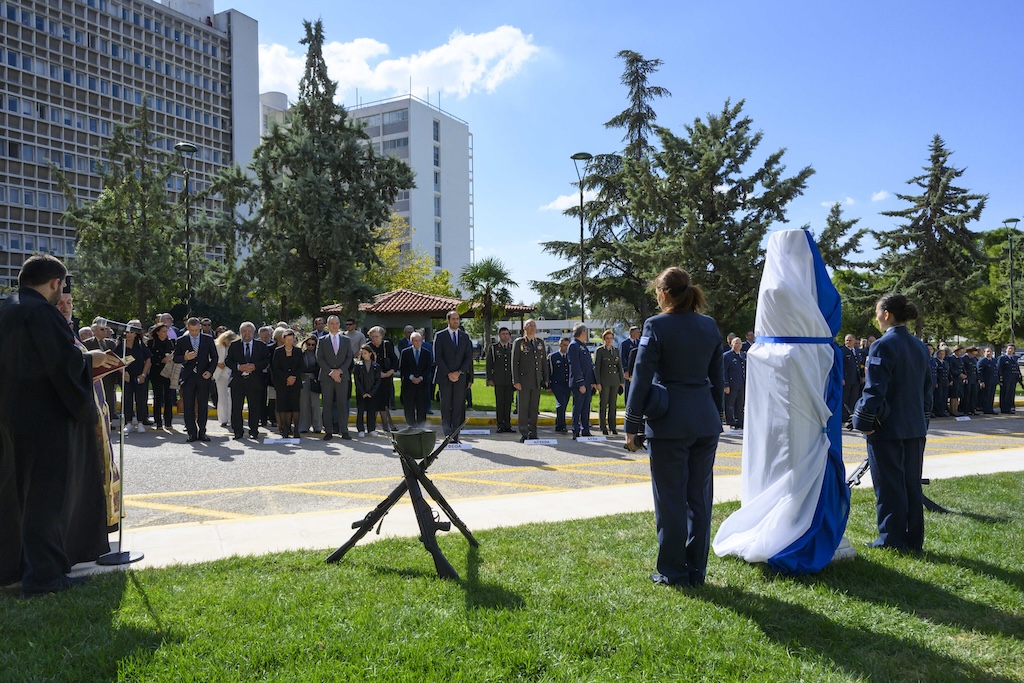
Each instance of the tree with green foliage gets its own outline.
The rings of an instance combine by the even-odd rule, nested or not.
[[[367,284],[379,293],[401,289],[407,289],[442,296],[458,297],[458,294],[451,283],[451,274],[445,268],[435,273],[433,259],[425,252],[408,247],[412,238],[412,230],[407,220],[393,213],[388,222],[374,229],[377,240],[375,251],[380,267],[374,268],[367,272]]]
[[[663,63],[658,59],[648,60],[635,51],[623,50],[616,55],[625,63],[621,83],[627,87],[629,106],[603,125],[607,128],[623,129],[625,147],[622,154],[597,154],[588,164],[582,187],[595,193],[595,197],[584,205],[584,216],[590,227],[590,235],[585,241],[585,287],[590,308],[623,301],[635,310],[637,319],[642,320],[654,312],[654,302],[646,287],[651,278],[647,268],[639,268],[632,249],[636,244],[648,240],[661,223],[659,180],[652,168],[655,149],[649,140],[655,131],[656,112],[653,107],[654,100],[672,95],[667,89],[650,84],[650,77]],[[543,296],[560,296],[580,277],[579,244],[571,241],[551,241],[543,244],[544,250],[561,257],[573,265],[549,274],[551,280],[530,283]],[[579,219],[580,207],[566,209],[565,214]]]
[[[690,272],[695,283],[701,285],[707,297],[708,310],[723,330],[738,322],[744,309],[755,305],[764,256],[762,243],[770,228],[777,222],[784,222],[787,204],[804,192],[808,178],[815,172],[809,165],[790,177],[784,177],[783,148],[771,153],[757,166],[752,160],[763,138],[763,132],[752,130],[752,119],[742,114],[743,100],[733,105],[727,100],[719,114],[708,114],[705,120],[698,119],[686,127],[686,136],[677,136],[664,127],[658,129],[663,149],[656,158],[658,168],[664,173],[664,235],[657,233],[637,256],[656,270],[676,264]]]
[[[534,305],[535,309],[534,314],[538,318],[542,317],[548,319],[571,319],[578,306],[578,301],[573,299],[573,293],[572,292],[562,295],[541,295],[540,299]]]
[[[367,281],[369,271],[380,266],[375,250],[379,239],[374,229],[388,222],[398,191],[414,187],[412,170],[403,162],[390,156],[379,156],[361,128],[335,100],[337,83],[329,79],[322,51],[324,40],[322,21],[304,21],[305,36],[301,42],[307,46],[305,71],[299,85],[299,99],[291,111],[287,127],[275,126],[254,153],[255,199],[260,206],[252,235],[253,251],[247,265],[257,273],[260,292],[277,298],[284,313],[293,301],[304,312],[316,314],[325,303],[340,302],[351,309],[375,293]]]
[[[908,184],[920,188],[920,194],[896,194],[899,199],[910,204],[904,209],[882,212],[882,215],[900,219],[900,224],[889,230],[872,231],[882,251],[876,267],[880,274],[882,291],[900,291],[917,303],[921,315],[916,322],[916,335],[921,336],[926,328],[940,337],[959,332],[966,301],[984,280],[987,258],[980,246],[979,235],[968,226],[978,220],[986,204],[987,195],[973,193],[954,184],[965,172],[949,164],[951,152],[937,133],[930,144],[930,162],[924,173],[909,180]]]
[[[501,260],[494,257],[490,257],[474,263],[466,264],[460,273],[459,282],[464,291],[469,293],[457,309],[460,315],[473,312],[475,318],[483,320],[483,343],[485,352],[494,331],[493,322],[496,317],[500,319],[505,313],[505,307],[512,303],[512,296],[509,288],[517,284]]]
[[[836,202],[831,207],[821,234],[816,237],[816,242],[824,264],[832,270],[836,270],[865,267],[869,264],[851,260],[852,255],[861,253],[860,244],[862,239],[868,232],[867,228],[857,229],[844,241],[848,233],[853,230],[860,219],[843,219],[841,202]],[[804,227],[809,230],[809,225]]]
[[[75,293],[82,313],[124,320],[132,318],[149,321],[151,304],[184,297],[181,215],[167,192],[168,179],[179,168],[176,159],[157,148],[158,137],[154,132],[149,110],[143,104],[136,119],[125,125],[115,126],[112,137],[101,148],[102,159],[97,163],[102,188],[96,200],[80,201],[66,175],[56,166],[51,167],[65,195],[68,206],[63,219],[76,229],[76,254],[73,268],[77,277]]]

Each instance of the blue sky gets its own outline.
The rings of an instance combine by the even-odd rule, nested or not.
[[[792,173],[809,164],[816,169],[805,194],[789,207],[789,227],[811,226],[819,231],[832,201],[843,202],[846,217],[861,217],[860,226],[886,228],[893,223],[878,212],[905,207],[893,194],[912,190],[905,183],[927,163],[929,142],[936,132],[945,139],[955,166],[967,168],[960,186],[991,195],[977,231],[999,227],[1006,216],[1024,217],[1024,158],[1021,134],[1024,4],[1013,0],[972,3],[944,0],[896,2],[636,2],[579,1],[338,3],[321,1],[298,4],[248,0],[235,7],[260,22],[261,90],[282,90],[294,98],[302,68],[301,19],[324,19],[330,77],[338,81],[342,104],[366,101],[409,92],[425,97],[468,122],[474,137],[476,257],[501,257],[520,284],[515,297],[529,304],[539,297],[526,285],[564,264],[544,253],[538,243],[551,239],[578,239],[578,222],[551,208],[575,197],[572,152],[604,153],[621,149],[621,134],[602,125],[627,106],[617,51],[629,49],[665,62],[650,82],[668,88],[673,96],[655,103],[659,123],[679,134],[692,119],[720,110],[726,98],[746,100],[745,112],[764,133],[761,152],[787,148],[784,162]]]

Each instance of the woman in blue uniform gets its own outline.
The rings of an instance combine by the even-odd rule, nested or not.
[[[705,302],[704,293],[691,282],[688,272],[675,267],[664,270],[652,283],[663,313],[647,320],[639,343],[626,410],[626,448],[635,451],[645,411],[648,419],[645,433],[650,442],[650,458],[659,548],[656,571],[650,578],[658,585],[700,586],[705,580],[710,539],[713,464],[720,433],[724,383],[719,331],[713,318],[700,314]],[[661,410],[654,411],[649,396],[665,398]]]
[[[876,320],[884,335],[871,345],[866,364],[866,383],[864,392],[854,411],[853,427],[866,434],[869,461],[876,498],[878,538],[868,546],[922,551],[924,534],[923,495],[921,485],[925,440],[932,403],[933,391],[928,354],[924,344],[907,330],[906,323],[918,317],[917,307],[902,294],[892,293],[882,297],[876,305]]]
[[[936,384],[934,389],[933,402],[933,415],[936,417],[946,417],[949,391],[949,368],[946,358],[946,347],[940,347],[936,352],[934,357],[936,362]]]
[[[1001,414],[1015,414],[1015,396],[1017,383],[1022,383],[1020,367],[1015,352],[1014,344],[1008,344],[1005,349],[1005,353],[997,359],[997,368],[1000,387],[999,402]]]

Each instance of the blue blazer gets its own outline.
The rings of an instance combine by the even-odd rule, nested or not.
[[[569,387],[569,365],[567,355],[563,355],[560,351],[555,351],[548,356],[549,368],[549,382],[552,389],[556,387]]]
[[[854,410],[852,420],[854,428],[860,431],[874,431],[877,438],[896,440],[925,437],[927,432],[927,420],[932,408],[933,394],[928,352],[923,342],[911,335],[905,326],[900,325],[888,329],[869,349],[866,366],[866,382],[863,393]]]
[[[709,437],[722,433],[721,414],[723,410],[724,378],[720,331],[712,318],[695,312],[660,314],[647,320],[638,347],[626,409],[625,433],[637,434],[643,422],[643,412],[653,381],[666,387],[668,394],[668,409],[662,417],[647,420],[646,434],[647,438],[676,439]]]
[[[433,345],[433,356],[436,367],[435,383],[440,384],[449,382],[447,375],[451,372],[458,370],[464,372],[459,381],[468,381],[468,377],[472,370],[473,348],[472,343],[467,333],[461,327],[457,331],[458,345],[453,344],[449,328],[447,326],[435,335]]]
[[[998,383],[998,372],[995,358],[982,357],[979,361],[979,367],[980,381],[986,383],[986,385],[994,384]]]
[[[730,388],[730,390],[737,389],[741,391],[745,389],[745,366],[746,360],[745,356],[742,352],[738,354],[731,350],[722,355],[723,362],[725,382],[724,386]]]
[[[567,357],[569,365],[569,384],[575,389],[580,386],[586,386],[589,391],[592,384],[596,384],[597,380],[592,356],[584,343],[575,338],[570,344],[567,351]]]

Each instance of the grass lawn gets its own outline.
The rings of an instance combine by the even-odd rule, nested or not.
[[[496,406],[494,388],[486,385],[486,380],[482,377],[476,377],[472,386],[473,410],[495,412]],[[540,399],[540,411],[554,413],[556,409],[556,401],[554,395],[549,391],[542,391]],[[402,407],[400,402],[401,390],[400,382],[396,380],[395,385],[396,408],[401,411]],[[619,408],[618,413],[619,418],[624,417],[625,405],[625,396],[619,395],[617,403]],[[592,399],[592,417],[597,418],[597,412],[599,408],[599,397],[595,394]],[[435,400],[432,404],[434,411],[439,411],[439,403]],[[572,406],[571,400],[567,410],[571,416]]]
[[[653,586],[647,578],[655,558],[655,536],[651,514],[620,515],[570,523],[542,524],[476,533],[482,546],[474,552],[457,532],[439,539],[462,579],[459,583],[436,580],[430,558],[415,539],[390,539],[352,550],[338,565],[324,564],[325,552],[301,552],[221,561],[210,564],[104,575],[67,594],[22,601],[9,592],[0,596],[0,680],[161,681],[684,681],[1021,681],[1024,677],[1024,514],[1020,504],[1024,473],[936,481],[926,493],[959,513],[927,516],[926,554],[914,557],[870,548],[811,577],[787,578],[737,560],[712,558],[706,587],[681,591]],[[856,490],[848,535],[857,547],[874,537],[871,491]],[[717,506],[715,528],[736,504]],[[338,529],[339,544],[348,538],[350,529]]]

